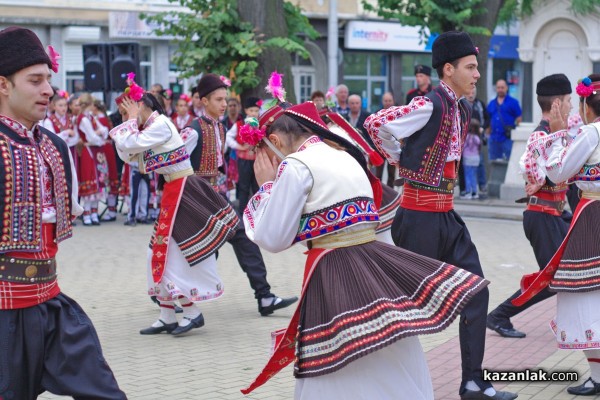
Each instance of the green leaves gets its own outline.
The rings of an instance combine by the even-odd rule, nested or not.
[[[288,2],[284,2],[284,8],[289,37],[272,37],[265,40],[263,36],[254,32],[252,24],[243,21],[238,12],[236,0],[168,0],[172,3],[177,3],[186,8],[188,12],[165,12],[154,15],[143,15],[142,19],[157,25],[156,33],[160,35],[173,35],[178,46],[173,61],[182,72],[182,76],[193,76],[207,71],[228,77],[233,81],[231,89],[238,93],[258,85],[261,81],[256,75],[258,64],[256,60],[266,48],[281,48],[291,53],[298,53],[305,58],[309,55],[303,45],[305,38],[315,38],[319,35],[311,26],[299,7]]]

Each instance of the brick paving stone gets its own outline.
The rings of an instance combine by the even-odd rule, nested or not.
[[[122,388],[132,400],[175,399],[179,400],[216,399],[280,400],[293,398],[294,382],[291,365],[287,367],[266,384],[245,398],[238,390],[251,382],[264,366],[270,352],[270,332],[286,326],[292,314],[292,309],[281,310],[268,317],[261,317],[247,279],[237,263],[231,247],[226,244],[219,252],[219,271],[225,283],[225,294],[222,298],[200,305],[207,324],[182,337],[174,337],[164,334],[149,337],[139,335],[139,329],[149,326],[158,316],[158,309],[146,296],[146,253],[151,226],[123,227],[121,217],[117,222],[96,227],[77,226],[73,238],[62,243],[59,255],[60,287],[81,304],[95,324],[106,357]],[[490,281],[490,309],[517,290],[521,275],[538,269],[520,222],[507,220],[465,218],[466,222],[480,255],[485,275]],[[553,313],[553,299],[527,310],[514,321],[516,327],[528,333],[527,338],[520,340],[503,339],[488,330],[485,367],[496,368],[509,365],[515,368],[537,367],[555,370],[577,369],[582,381],[588,372],[582,352],[557,351],[547,324]],[[423,348],[426,352],[436,392],[436,400],[456,400],[460,376],[460,353],[458,343],[458,326],[456,322],[442,333],[420,337]],[[299,294],[304,260],[303,247],[298,246],[277,254],[263,252],[268,268],[268,277],[273,292],[283,297]],[[573,383],[515,382],[506,385],[505,390],[523,391],[518,399],[571,399],[564,389]],[[39,398],[43,400],[65,399],[45,392]]]

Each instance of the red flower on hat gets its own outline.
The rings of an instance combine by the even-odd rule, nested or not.
[[[263,103],[263,100],[261,99],[259,100],[258,100],[256,104],[259,108],[262,107]]]
[[[257,146],[260,142],[266,135],[266,130],[258,128],[259,124],[257,118],[249,117],[244,120],[245,124],[240,127],[239,134],[239,138],[241,143],[248,144],[252,146]]]
[[[61,57],[59,53],[52,47],[54,46],[49,45],[48,48],[48,52],[52,66],[51,68],[54,73],[58,73],[59,64],[58,61]]]
[[[181,99],[185,101],[186,103],[190,103],[192,99],[186,94],[184,93],[179,96],[179,99]]]
[[[57,93],[58,96],[62,98],[67,99],[69,98],[69,95],[67,91],[62,90],[58,90]]]

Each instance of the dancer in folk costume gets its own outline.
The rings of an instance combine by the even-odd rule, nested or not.
[[[35,33],[20,27],[10,27],[0,31],[0,147],[3,161],[0,165],[0,175],[2,179],[0,202],[7,227],[0,239],[0,399],[33,400],[46,391],[62,396],[69,396],[76,399],[119,400],[126,399],[104,358],[93,323],[77,303],[62,292],[58,285],[56,257],[59,243],[72,236],[71,219],[83,211],[77,202],[77,180],[68,147],[64,141],[37,123],[45,116],[52,91],[50,84],[51,70],[58,72],[57,54],[49,47],[50,58]]]
[[[543,78],[538,83],[536,89],[537,99],[542,111],[542,119],[537,127],[528,139],[526,149],[520,160],[520,169],[526,182],[526,191],[527,197],[516,201],[527,203],[527,208],[523,214],[523,225],[526,236],[531,244],[540,270],[544,269],[562,243],[569,228],[569,223],[564,219],[567,190],[567,181],[554,182],[546,174],[544,169],[545,159],[541,157],[534,143],[550,134],[550,114],[552,106],[555,102],[559,104],[561,114],[568,115],[571,109],[571,83],[565,74],[555,74]],[[556,294],[546,288],[529,301],[525,305],[518,307],[512,304],[512,300],[521,294],[520,289],[488,314],[487,321],[487,326],[504,337],[517,338],[526,337],[525,333],[515,329],[509,319],[532,306]]]
[[[215,190],[225,197],[227,189],[224,184],[226,180],[224,171],[225,167],[223,149],[225,138],[225,129],[219,119],[224,113],[226,108],[227,88],[231,83],[224,77],[209,73],[203,75],[195,91],[195,95],[199,96],[200,102],[204,110],[204,115],[194,120],[190,127],[183,130],[181,134],[185,136],[191,135],[194,139],[194,149],[190,156],[191,161],[195,174],[203,177],[212,185]],[[262,317],[270,315],[275,311],[289,306],[298,300],[298,297],[282,298],[271,292],[271,287],[267,280],[267,271],[262,255],[258,246],[248,239],[243,227],[239,228],[233,237],[229,239],[241,268],[246,273],[258,304],[258,310]]]
[[[238,226],[238,217],[225,199],[214,191],[201,177],[194,175],[189,158],[191,137],[182,137],[162,109],[155,97],[132,82],[130,90],[121,103],[128,113],[128,120],[111,131],[110,135],[115,141],[119,156],[125,161],[137,160],[142,173],[155,172],[164,176],[165,182],[160,215],[152,236],[149,254],[148,271],[148,295],[157,297],[160,302],[160,318],[149,327],[140,331],[141,334],[157,334],[163,332],[179,335],[204,325],[204,317],[194,303],[215,299],[223,295],[223,284],[217,272],[216,252],[225,241],[233,235]],[[174,306],[174,300],[179,300],[184,309],[181,321],[177,322]]]
[[[362,152],[369,165],[377,167],[383,164],[383,160],[377,151],[371,147],[367,141],[360,134],[346,119],[339,114],[326,108],[320,111],[321,117],[328,127],[330,131],[346,140]],[[379,217],[379,224],[376,229],[377,239],[385,243],[394,244],[391,235],[391,226],[397,210],[401,202],[401,196],[399,192],[386,185],[382,185],[382,200],[378,211]]]
[[[103,150],[106,160],[108,171],[108,184],[107,207],[107,211],[100,221],[105,222],[111,222],[116,220],[117,212],[117,204],[119,192],[119,177],[117,167],[117,158],[113,142],[109,137],[107,137],[103,146]],[[93,112],[99,122],[110,131],[113,127],[111,120],[106,116],[106,107],[102,101],[95,99],[93,105]]]
[[[564,240],[543,271],[523,277],[522,283],[523,294],[514,300],[513,304],[520,306],[531,300],[546,288],[557,293],[557,307],[556,316],[551,323],[559,349],[582,350],[589,362],[591,375],[583,384],[566,389],[571,395],[594,396],[600,394],[600,295],[600,247],[597,242],[600,235],[600,74],[594,74],[582,79],[575,89],[580,98],[579,111],[585,124],[574,139],[570,141],[567,129],[567,117],[562,111],[559,102],[553,103],[550,118],[550,134],[541,137],[527,146],[539,155],[538,160],[548,178],[554,182],[563,182],[571,178],[582,191],[581,199],[576,209],[568,232]]]
[[[432,66],[436,68],[441,80],[439,86],[425,96],[415,98],[407,106],[391,107],[370,116],[364,123],[375,144],[389,162],[399,166],[399,176],[404,179],[402,202],[392,225],[392,235],[395,243],[402,248],[456,265],[472,273],[483,276],[478,254],[466,226],[453,207],[453,195],[458,167],[471,114],[471,107],[464,97],[471,92],[479,77],[477,58],[478,50],[467,33],[451,31],[442,33],[435,41],[432,48]],[[513,393],[496,391],[490,382],[484,380],[482,369],[485,346],[487,309],[489,300],[489,292],[486,287],[466,306],[461,314],[459,331],[462,365],[462,379],[459,390],[461,399],[512,400],[518,396]]]
[[[226,133],[226,144],[228,148],[234,150],[237,163],[235,170],[237,171],[237,197],[239,201],[239,210],[244,211],[249,199],[258,189],[253,167],[256,156],[252,147],[240,141],[239,131],[244,124],[244,121],[238,119]],[[258,118],[262,100],[256,97],[247,97],[244,102],[244,112],[247,118]]]
[[[186,94],[181,94],[176,103],[175,113],[172,116],[172,121],[180,133],[185,127],[190,125],[194,118],[190,113],[190,108],[191,98]]]
[[[300,303],[287,329],[278,333],[275,352],[261,374],[243,393],[249,393],[295,359],[294,373],[297,378],[295,399],[429,399],[433,399],[433,389],[423,351],[416,336],[440,331],[449,325],[472,296],[487,286],[487,281],[475,275],[439,261],[424,257],[376,240],[375,230],[379,222],[377,210],[381,197],[381,183],[368,171],[363,153],[347,141],[329,131],[311,101],[293,107],[283,102],[261,115],[260,125],[265,135],[258,145],[255,167],[260,190],[249,202],[244,214],[244,222],[248,236],[262,247],[272,252],[282,251],[297,243],[306,242],[309,248]]]
[[[80,159],[80,171],[79,194],[84,207],[83,224],[87,226],[100,224],[98,213],[98,206],[99,202],[105,200],[103,188],[107,186],[108,176],[108,167],[104,150],[104,146],[109,132],[108,128],[101,124],[93,113],[93,98],[89,93],[85,93],[80,96],[79,101],[82,110],[77,120],[76,126],[81,139],[83,143]]]
[[[76,146],[80,139],[75,129],[72,117],[68,112],[68,93],[60,89],[51,99],[51,101],[54,105],[54,112],[42,122],[43,127],[56,134],[67,143],[77,169],[77,161],[78,157],[76,151]]]

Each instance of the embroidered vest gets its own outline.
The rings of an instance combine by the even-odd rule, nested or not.
[[[600,145],[598,145],[585,163],[581,169],[573,178],[574,181],[600,181]],[[600,136],[600,123],[593,123],[592,126],[596,129],[596,133]]]
[[[373,193],[368,179],[364,171],[356,161],[346,152],[334,149],[323,142],[318,137],[313,136],[305,143],[306,149],[292,154],[286,157],[295,159],[307,166],[311,173],[314,183],[303,209],[297,234],[294,243],[326,235],[354,224],[379,221],[378,211],[373,200]],[[333,184],[339,182],[344,184]]]
[[[198,132],[198,144],[190,156],[191,161],[195,174],[205,177],[215,177],[219,174],[218,163],[218,146],[213,123],[204,116],[195,119],[190,126]],[[220,141],[223,145],[225,142],[225,133],[223,125],[219,121],[218,125]]]
[[[81,123],[84,117],[87,117],[91,122],[92,126],[94,130],[98,129],[97,123],[95,118],[90,114],[86,113],[80,113],[77,118],[76,126],[81,139],[84,143],[87,143],[87,139],[86,135],[80,128]]]
[[[0,122],[0,155],[3,161],[0,165],[0,209],[3,213],[3,223],[0,238],[0,252],[17,251],[40,251],[42,247],[42,184],[41,167],[36,147],[29,139],[20,135],[4,124]],[[52,172],[54,201],[56,210],[56,241],[61,241],[72,236],[71,211],[72,171],[64,166],[70,166],[69,151],[65,141],[39,125],[40,137],[38,145],[41,155]]]
[[[460,134],[461,148],[464,143],[471,115],[471,107],[464,98],[458,101],[460,110],[456,110],[456,105],[440,85],[425,96],[433,102],[433,112],[431,117],[423,128],[404,140],[399,162],[399,176],[409,180],[436,187],[440,185],[446,160],[450,149],[450,143],[452,139],[452,128],[455,112],[460,112],[461,120]]]
[[[138,160],[138,164],[141,172],[145,174],[166,166],[178,164],[190,158],[183,141],[176,128],[166,115],[158,115],[151,124],[165,124],[171,132],[170,138],[165,143],[140,153]]]
[[[54,131],[55,129],[56,134],[58,134],[63,131],[74,128],[71,119],[69,115],[66,116],[66,123],[67,124],[63,125],[55,114],[51,114],[49,118],[50,121],[53,125]]]

